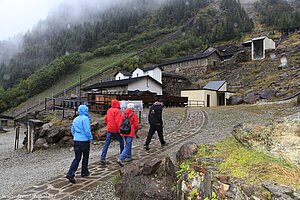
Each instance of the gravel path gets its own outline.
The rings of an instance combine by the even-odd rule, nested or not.
[[[31,187],[37,184],[53,178],[60,174],[65,174],[74,156],[74,152],[69,148],[52,148],[48,150],[42,150],[31,153],[27,153],[23,147],[15,151],[13,150],[15,133],[13,130],[4,134],[0,134],[0,180],[6,184],[0,184],[0,199],[5,198],[17,198],[18,193],[19,194],[27,188]],[[178,108],[166,108],[164,111],[163,116],[165,124],[165,131],[173,130],[180,124],[184,117],[184,109]],[[148,129],[147,120],[147,116],[148,110],[145,110],[142,115],[142,123],[145,124],[140,134],[141,139],[135,139],[134,146],[139,145],[144,143],[144,139]],[[90,155],[90,163],[98,162],[102,146],[102,145],[92,145]],[[101,185],[99,193],[102,191],[103,195],[108,195],[108,197],[102,199],[112,199],[112,192],[106,192],[113,190],[111,180]],[[118,143],[112,142],[107,156],[118,153],[119,149]],[[23,133],[24,129],[20,135],[21,137],[19,147],[22,147]],[[104,193],[102,188],[106,188]]]
[[[16,195],[20,193],[25,189],[37,184],[43,182],[66,172],[73,158],[73,152],[68,148],[52,148],[49,150],[38,151],[31,153],[26,153],[23,148],[13,152],[14,138],[14,132],[0,134],[0,164],[1,170],[0,175],[0,179],[2,183],[0,187],[0,199],[17,197]],[[204,143],[212,143],[223,139],[230,136],[231,130],[233,126],[239,123],[250,122],[258,123],[262,121],[271,121],[300,111],[300,109],[285,105],[267,105],[263,106],[246,106],[203,108],[208,117],[208,124],[194,136],[186,139],[186,142],[194,142],[199,144]],[[114,190],[112,180],[101,183],[95,188],[78,197],[78,199],[118,199],[114,194]],[[166,108],[163,113],[164,123],[164,129],[166,133],[176,129],[183,120],[185,109],[181,108]],[[97,162],[101,151],[102,145],[92,145],[90,159],[90,163]],[[163,154],[175,159],[175,155],[177,151],[182,144],[178,144],[173,146],[165,152]],[[134,140],[134,146],[144,143],[144,138],[147,132],[148,126],[145,125],[140,133],[141,139]],[[107,156],[118,153],[118,144],[113,142]],[[147,110],[144,111],[142,123],[146,124]]]
[[[231,136],[231,131],[233,126],[240,123],[261,123],[262,121],[266,122],[268,121],[270,122],[276,119],[281,119],[281,118],[295,113],[300,111],[300,108],[294,107],[287,104],[283,105],[251,106],[253,105],[247,106],[242,105],[240,106],[233,106],[219,107],[203,108],[208,118],[208,124],[196,135],[192,137],[186,139],[186,143],[193,142],[197,144],[201,144],[214,143],[222,140],[226,138]],[[114,195],[114,189],[113,185],[112,180],[106,182],[102,182],[99,186],[77,198],[83,200],[88,199],[90,200],[95,199],[108,199],[118,200],[119,198]],[[172,147],[172,148],[162,153],[162,155],[169,156],[175,163],[176,157],[176,153],[183,144],[179,144]],[[107,192],[103,192],[104,189]]]

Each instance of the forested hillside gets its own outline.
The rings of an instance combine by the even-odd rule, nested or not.
[[[48,17],[45,21],[41,21],[31,32],[26,33],[23,40],[23,51],[15,56],[8,63],[2,62],[0,70],[1,83],[0,112],[15,106],[45,89],[61,78],[66,73],[72,73],[81,63],[94,57],[102,57],[129,52],[136,52],[157,40],[162,36],[175,31],[190,19],[194,19],[191,24],[182,30],[183,34],[176,40],[164,44],[159,48],[150,48],[143,52],[140,56],[125,60],[117,66],[129,70],[138,65],[149,63],[158,63],[165,59],[184,55],[202,50],[210,43],[221,40],[228,40],[240,36],[244,32],[250,31],[253,26],[251,21],[239,3],[234,0],[221,0],[216,2],[208,0],[175,0],[157,1],[143,0],[131,0],[126,3],[115,5],[109,9],[98,13],[92,12],[86,16],[86,22],[81,18],[81,23],[75,24],[67,20],[61,20],[66,13],[60,15]]]
[[[255,4],[255,8],[259,14],[260,19],[261,23],[265,24],[265,25],[273,27],[277,29],[296,27],[300,27],[300,7],[299,2],[295,1],[290,4],[286,1],[280,0],[261,0]]]

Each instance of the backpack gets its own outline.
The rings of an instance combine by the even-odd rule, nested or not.
[[[130,115],[127,119],[125,112],[124,114],[124,118],[120,127],[120,133],[123,134],[130,134],[131,130],[131,125],[130,121],[131,117],[135,114]]]

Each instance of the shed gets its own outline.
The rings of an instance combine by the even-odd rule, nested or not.
[[[227,91],[227,82],[225,81],[210,81],[208,84],[203,87],[203,89],[182,90],[181,93],[181,97],[188,97],[189,105],[190,106],[206,106],[204,107],[218,106],[227,105],[226,101],[234,92]]]
[[[252,60],[257,60],[264,59],[266,56],[266,50],[271,49],[275,49],[276,47],[276,46],[275,42],[271,39],[265,36],[261,37],[254,38],[250,40],[243,43],[241,44],[246,47],[250,47],[251,45],[251,50]]]
[[[0,126],[3,127],[7,127],[5,128],[10,127],[14,127],[14,117],[10,116],[2,115],[0,115]]]

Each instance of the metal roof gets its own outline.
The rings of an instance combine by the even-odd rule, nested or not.
[[[209,83],[202,88],[205,89],[217,91],[227,82],[225,81],[209,81],[211,82],[207,82]]]
[[[129,72],[125,71],[120,71],[114,74],[115,77],[118,73],[124,74],[122,75],[126,76],[131,76],[133,75]]]

